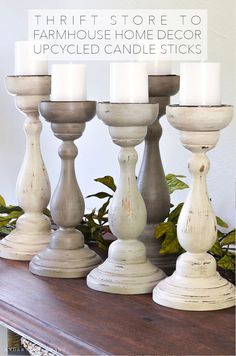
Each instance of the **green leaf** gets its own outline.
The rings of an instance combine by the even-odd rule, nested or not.
[[[171,254],[178,253],[182,251],[182,248],[179,243],[177,237],[176,225],[171,222],[167,222],[166,224],[166,228],[165,237],[161,245],[160,252],[162,254]]]
[[[90,214],[86,214],[85,216],[87,223],[90,228],[90,229],[94,226],[100,226],[95,222],[93,216],[94,218],[95,208]]]
[[[177,190],[181,190],[185,189],[189,187],[186,183],[179,179],[177,178],[185,178],[185,176],[181,175],[169,174],[167,175],[166,176],[166,180],[169,190],[170,194]]]
[[[6,235],[10,234],[11,231],[14,230],[14,227],[10,225],[5,225],[7,226],[0,227],[0,238],[3,237],[7,236]]]
[[[76,227],[77,229],[83,233],[85,240],[86,241],[94,240],[93,239],[91,235],[91,229],[83,219],[81,223],[81,224]]]
[[[222,258],[217,261],[217,265],[222,268],[226,270],[230,270],[235,271],[235,258],[233,254],[227,253]]]
[[[157,239],[161,238],[162,237],[164,238],[162,243],[161,246],[160,253],[167,254],[178,253],[183,250],[179,243],[177,239],[177,233],[175,224],[171,221],[166,221],[168,222],[163,222],[158,225],[155,230],[154,235]]]
[[[220,226],[224,228],[228,228],[228,224],[222,220],[222,219],[217,216],[216,219],[218,227],[219,226]]]
[[[109,188],[114,192],[116,191],[116,185],[115,185],[113,177],[109,176],[103,176],[105,177],[95,179],[96,182],[100,182],[101,183]]]
[[[162,254],[175,254],[183,252],[183,250],[181,246],[178,241],[177,236],[175,237],[177,238],[170,237],[172,236],[167,236],[163,242],[159,251],[161,255]]]
[[[108,193],[104,192],[97,192],[99,193],[89,195],[85,198],[95,197],[101,199],[108,198],[106,197],[111,197],[113,196]]]
[[[90,231],[92,236],[94,235],[98,228],[96,227],[98,226],[93,226]]]
[[[3,227],[7,225],[11,220],[11,218],[6,218],[4,219],[0,219],[0,227]]]
[[[107,251],[110,245],[110,241],[105,240],[102,234],[99,234],[96,239],[96,241],[98,244],[98,246],[101,250],[106,251]]]
[[[43,212],[44,214],[50,218],[51,218],[51,213],[49,209],[45,208]]]
[[[18,206],[10,206],[6,207],[4,206],[0,206],[0,214],[8,214],[12,212],[17,211],[23,212],[23,210]]]
[[[180,203],[176,208],[171,211],[168,217],[168,221],[171,221],[175,223],[176,224],[178,220],[180,213],[184,204],[185,203]]]
[[[0,206],[6,206],[6,204],[5,200],[1,194],[0,196]]]
[[[221,241],[221,245],[223,246],[231,244],[235,244],[236,242],[236,229],[234,229],[227,234],[225,236]]]
[[[102,221],[102,225],[106,224],[107,222],[108,224],[108,216],[103,216]]]
[[[22,212],[20,211],[14,211],[9,214],[10,215],[4,216],[0,216],[0,227],[7,225],[7,224],[12,221],[10,220],[17,219],[22,215]]]
[[[163,222],[158,225],[155,229],[154,233],[154,237],[158,239],[162,237],[164,237],[168,230],[172,230],[173,223],[169,221],[165,222]]]
[[[108,209],[107,209],[110,202],[110,197],[102,206],[98,211],[98,220],[101,225],[102,220],[105,214],[106,215],[108,211]]]
[[[217,239],[215,243],[209,251],[209,252],[215,256],[217,256],[222,257],[223,255],[223,251],[218,239]]]
[[[217,230],[217,237],[220,242],[225,235],[224,233],[219,230]]]

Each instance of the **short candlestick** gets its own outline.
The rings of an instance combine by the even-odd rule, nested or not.
[[[167,106],[167,117],[172,126],[180,131],[180,139],[185,148],[192,152],[192,156],[189,162],[189,170],[193,177],[189,193],[181,212],[178,222],[177,229],[178,239],[181,245],[187,252],[179,256],[176,263],[176,271],[169,277],[160,282],[153,291],[153,300],[159,304],[176,309],[189,310],[212,310],[221,309],[233,306],[235,302],[235,287],[216,272],[216,260],[207,252],[213,245],[217,237],[216,219],[207,193],[206,176],[209,169],[209,160],[206,155],[206,152],[214,148],[218,141],[219,137],[219,131],[228,125],[232,118],[233,110],[232,106],[208,106],[190,107],[178,106]]]
[[[61,158],[61,172],[58,184],[51,200],[51,212],[53,220],[60,227],[52,235],[49,246],[44,249],[34,257],[30,263],[30,271],[35,274],[48,277],[67,278],[85,277],[89,271],[98,265],[101,261],[100,257],[85,244],[83,234],[75,228],[81,221],[84,213],[84,200],[77,182],[74,167],[74,161],[77,155],[77,148],[73,141],[81,137],[84,130],[86,122],[90,120],[94,117],[96,110],[96,102],[90,101],[66,102],[54,101],[49,101],[40,103],[40,112],[43,117],[51,123],[52,133],[63,142],[59,149],[59,155]]]
[[[115,144],[119,145],[121,148],[119,155],[120,171],[120,178],[118,186],[109,209],[109,225],[113,234],[117,237],[117,241],[113,242],[109,248],[108,257],[106,261],[95,269],[91,271],[87,278],[87,283],[90,288],[105,292],[123,294],[135,294],[150,293],[157,282],[164,278],[165,274],[147,259],[145,245],[137,239],[143,232],[146,222],[146,210],[144,202],[138,189],[135,174],[135,167],[137,160],[137,154],[134,147],[143,141],[147,131],[147,126],[153,122],[156,118],[158,113],[158,104],[135,104],[99,103],[97,107],[97,114],[99,118],[103,120],[105,124],[109,126],[109,132]]]
[[[6,79],[6,87],[11,94],[16,95],[16,106],[26,117],[25,123],[26,145],[26,150],[24,160],[17,181],[17,197],[20,207],[24,210],[24,214],[18,219],[15,230],[14,230],[0,242],[0,256],[3,258],[28,261],[44,247],[48,243],[51,232],[51,224],[50,219],[42,213],[50,201],[50,186],[48,177],[41,153],[40,146],[40,135],[42,127],[39,117],[38,108],[38,103],[42,100],[47,100],[50,92],[50,76],[44,75],[40,76],[36,75],[31,76],[8,76]]]
[[[157,118],[154,123],[149,126],[147,130],[147,134],[145,138],[145,144],[143,157],[138,179],[138,186],[146,205],[147,213],[147,224],[141,238],[147,249],[147,256],[152,263],[163,269],[166,273],[173,272],[177,255],[161,255],[159,252],[161,245],[161,241],[156,239],[154,236],[155,227],[161,222],[165,220],[169,213],[170,209],[170,195],[166,181],[161,159],[159,147],[159,143],[162,133],[162,128],[160,124],[160,119],[166,112],[166,107],[170,102],[170,96],[175,95],[179,89],[179,76],[175,75],[149,75],[149,94],[150,102],[155,102],[159,103],[159,112]]]

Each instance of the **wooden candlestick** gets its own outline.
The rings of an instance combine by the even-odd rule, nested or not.
[[[147,213],[147,224],[141,238],[145,245],[147,250],[147,256],[152,263],[163,269],[166,273],[173,272],[177,255],[163,255],[159,253],[161,245],[161,241],[156,239],[154,236],[155,227],[161,222],[165,220],[169,213],[170,209],[170,196],[168,187],[166,181],[161,159],[159,147],[159,143],[162,133],[162,128],[159,121],[162,116],[166,114],[166,107],[170,102],[170,96],[175,95],[179,89],[179,76],[175,75],[151,75],[149,78],[149,94],[150,102],[155,103],[159,103],[159,112],[156,121],[148,127],[145,139],[144,153],[138,179],[138,188],[142,195],[146,205]]]
[[[47,100],[50,92],[50,85],[51,81],[50,76],[8,76],[6,79],[6,87],[11,94],[16,95],[16,106],[26,117],[25,123],[26,145],[26,150],[24,160],[17,181],[17,197],[20,207],[24,210],[24,214],[18,219],[15,230],[14,230],[0,242],[0,257],[16,260],[24,260],[28,261],[44,247],[48,244],[49,239],[51,232],[51,223],[49,218],[42,213],[47,206],[50,199],[50,186],[48,177],[41,153],[40,146],[40,135],[42,127],[39,117],[38,108],[38,103],[42,100]]]
[[[172,126],[180,131],[180,138],[183,145],[193,153],[189,163],[189,170],[193,177],[191,187],[185,203],[180,214],[177,227],[178,239],[181,245],[187,252],[178,257],[176,265],[176,271],[169,277],[159,283],[153,292],[153,300],[159,304],[176,309],[189,310],[214,310],[221,309],[233,306],[235,302],[235,289],[232,284],[220,276],[216,269],[216,260],[207,252],[213,245],[217,237],[216,219],[207,193],[206,179],[206,175],[209,169],[209,160],[206,155],[206,152],[214,148],[218,141],[219,137],[219,131],[228,125],[232,118],[233,112],[233,106],[199,107],[186,107],[185,106],[167,106],[167,117]]]
[[[85,277],[89,271],[95,267],[101,262],[101,258],[93,251],[89,249],[87,245],[84,245],[84,238],[82,233],[75,228],[81,221],[84,214],[84,200],[77,182],[74,167],[74,161],[77,155],[78,151],[74,142],[77,138],[81,137],[85,127],[86,122],[92,119],[96,112],[96,102],[91,101],[71,102],[49,101],[40,103],[40,112],[43,117],[51,123],[51,127],[56,137],[63,141],[59,149],[59,155],[61,158],[61,172],[58,184],[51,200],[51,212],[53,220],[60,227],[52,235],[49,246],[47,247],[34,257],[30,263],[30,271],[35,274],[48,277],[67,278]]]
[[[143,232],[146,222],[146,210],[144,202],[141,195],[138,190],[135,174],[135,168],[137,160],[137,154],[134,147],[143,141],[147,131],[147,126],[153,122],[157,116],[158,112],[158,104],[123,104],[99,103],[97,107],[97,114],[99,118],[103,120],[105,124],[109,126],[109,131],[114,143],[122,147],[119,154],[120,172],[120,180],[109,210],[109,225],[113,234],[117,237],[117,241],[113,242],[109,248],[108,257],[106,261],[91,272],[87,277],[87,285],[93,289],[105,292],[123,294],[135,294],[150,293],[157,282],[165,276],[164,272],[159,269],[150,262],[146,257],[146,252],[145,245],[137,239]]]

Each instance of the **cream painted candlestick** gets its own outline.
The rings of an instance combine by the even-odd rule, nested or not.
[[[63,141],[59,149],[59,155],[62,161],[61,166],[61,172],[58,184],[51,200],[51,212],[53,220],[60,227],[52,235],[49,246],[47,247],[34,257],[30,263],[30,271],[35,274],[48,277],[67,278],[85,277],[89,271],[97,266],[101,261],[100,257],[86,245],[84,245],[84,238],[82,233],[75,228],[81,221],[84,214],[84,200],[77,182],[74,167],[74,161],[77,155],[78,151],[74,141],[81,136],[85,128],[85,124],[94,117],[96,110],[96,102],[90,101],[77,101],[73,102],[65,101],[49,101],[40,103],[40,111],[42,116],[51,123],[52,130],[57,138]]]
[[[113,234],[117,237],[117,241],[113,242],[109,248],[108,257],[106,261],[91,272],[87,277],[87,285],[93,289],[105,292],[123,294],[135,294],[150,293],[157,282],[164,278],[165,274],[147,259],[145,245],[137,239],[143,232],[146,222],[146,210],[144,202],[141,195],[138,190],[135,174],[135,168],[137,160],[137,154],[134,147],[143,141],[147,131],[147,126],[153,123],[158,113],[158,104],[144,103],[145,104],[119,103],[98,103],[97,110],[98,117],[103,120],[105,124],[109,126],[109,131],[114,143],[122,147],[119,154],[120,172],[120,178],[118,186],[109,209],[109,225]]]
[[[176,255],[163,255],[159,253],[161,245],[161,241],[156,239],[154,236],[155,227],[161,222],[165,220],[169,213],[170,209],[170,196],[168,187],[166,181],[161,159],[159,147],[159,143],[162,133],[162,128],[160,124],[160,118],[166,113],[166,107],[170,102],[170,96],[175,95],[179,89],[179,76],[175,75],[149,75],[149,94],[150,102],[157,102],[159,105],[159,112],[154,123],[148,127],[145,139],[144,153],[138,179],[138,187],[144,199],[147,211],[147,224],[143,233],[140,239],[144,242],[147,250],[147,256],[153,264],[158,266],[168,273],[174,270],[176,259]]]
[[[41,76],[35,75],[33,76],[8,76],[6,79],[6,87],[11,94],[16,95],[16,106],[26,117],[25,123],[26,143],[26,150],[24,160],[17,181],[17,197],[20,207],[24,210],[24,214],[17,221],[16,228],[10,234],[0,241],[0,256],[3,258],[28,261],[44,247],[48,244],[51,231],[51,223],[49,218],[42,213],[47,206],[50,199],[50,186],[45,166],[42,157],[40,147],[40,134],[42,127],[39,117],[38,108],[38,103],[42,100],[46,100],[50,92],[50,76],[44,75]]]
[[[185,148],[192,152],[192,156],[189,162],[189,170],[192,175],[192,182],[189,193],[181,212],[178,222],[177,229],[178,239],[181,245],[187,252],[178,257],[176,265],[176,271],[169,277],[160,282],[155,288],[153,292],[153,300],[159,304],[176,309],[189,310],[214,310],[221,309],[233,306],[235,302],[235,287],[216,272],[216,261],[207,251],[212,247],[216,240],[217,235],[216,220],[207,192],[206,180],[206,176],[209,169],[209,160],[205,153],[214,148],[218,141],[220,130],[227,126],[232,119],[233,111],[233,106],[208,106],[190,107],[178,106],[167,106],[167,117],[172,126],[180,131],[180,139]]]

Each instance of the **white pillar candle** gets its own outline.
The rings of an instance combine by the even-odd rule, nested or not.
[[[193,106],[198,105],[213,106],[217,106],[221,105],[221,98],[220,63],[196,63],[191,62],[187,63],[181,63],[180,72],[180,105]]]
[[[149,101],[148,92],[148,79],[147,68],[146,63],[128,62],[130,63],[110,63],[110,102],[117,103],[146,103]]]
[[[48,61],[46,60],[41,60],[34,54],[33,49],[33,42],[31,41],[19,41],[15,42],[15,75],[47,75],[48,73]]]
[[[171,73],[171,61],[167,61],[157,60],[155,61],[148,61],[147,64],[148,71],[148,75],[170,75]]]
[[[82,64],[52,64],[51,83],[51,101],[84,101],[87,99],[86,86],[86,65]]]

